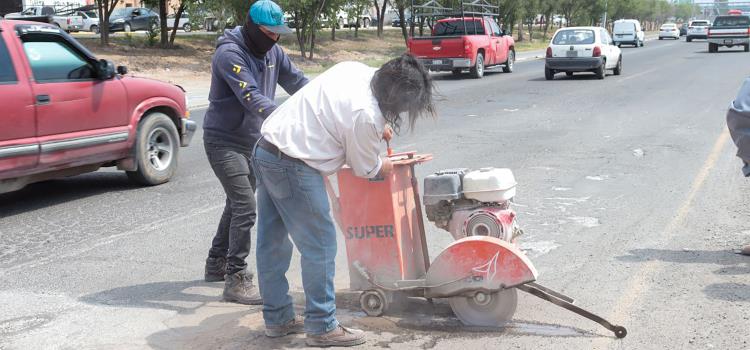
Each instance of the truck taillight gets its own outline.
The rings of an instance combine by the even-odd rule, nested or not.
[[[593,50],[593,57],[600,57],[601,55],[601,48],[599,46],[595,46]]]
[[[550,47],[548,47],[546,51],[546,56],[547,58],[551,58],[553,54],[552,52],[552,48]]]
[[[67,18],[67,24],[70,25],[71,23],[71,18]]]
[[[709,27],[707,30],[707,35],[710,35],[711,34],[711,30]]]

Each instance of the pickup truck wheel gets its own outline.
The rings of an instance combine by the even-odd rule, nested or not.
[[[187,23],[183,25],[183,28],[184,32],[190,32],[192,31],[192,27],[190,23]]]
[[[744,48],[744,52],[750,52],[750,45],[745,45]]]
[[[622,57],[620,56],[617,63],[616,67],[613,70],[614,75],[621,75],[622,69]]]
[[[94,25],[92,27],[91,25],[90,31],[96,34],[100,34],[100,30],[98,26]]]
[[[567,77],[571,77],[575,74],[572,72],[565,72],[565,73]]]
[[[708,48],[709,53],[714,53],[718,51],[718,46],[717,44],[709,43]]]
[[[555,73],[552,69],[546,68],[545,69],[545,79],[548,80],[553,80],[554,78]]]
[[[124,31],[127,33],[131,32],[132,28],[130,24],[129,23],[125,23],[124,26]]]
[[[692,42],[692,38],[689,36],[686,37],[686,42]]]
[[[515,55],[515,51],[511,49],[508,53],[508,58],[503,68],[503,72],[506,73],[512,73],[514,69]]]
[[[463,72],[463,70],[461,69],[453,69],[452,72],[453,75],[456,76],[460,76]]]
[[[176,169],[179,146],[179,140],[177,130],[171,119],[163,113],[151,113],[143,118],[139,124],[134,147],[137,167],[136,171],[127,172],[129,179],[139,184],[148,186],[161,184],[167,182],[173,175]]]
[[[369,19],[365,18],[364,20],[363,18],[363,28],[368,28],[370,23]]]
[[[479,79],[483,77],[484,73],[484,68],[485,70],[483,59],[483,55],[482,53],[478,53],[476,58],[476,62],[475,66],[471,69],[471,73],[474,78]]]

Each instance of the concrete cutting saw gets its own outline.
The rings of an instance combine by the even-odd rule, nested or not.
[[[430,155],[407,152],[389,155],[394,165],[394,172],[382,178],[366,179],[355,176],[351,169],[344,168],[337,174],[338,196],[330,184],[326,182],[334,216],[345,237],[351,289],[360,292],[360,303],[363,311],[370,316],[382,316],[398,295],[427,298],[446,298],[458,319],[467,326],[498,327],[511,320],[517,308],[517,290],[523,291],[571,311],[600,324],[620,338],[626,337],[626,329],[575,305],[572,298],[536,283],[538,273],[527,256],[515,245],[523,232],[519,226],[511,202],[517,189],[512,170],[495,168],[443,170],[424,178],[424,197],[420,196],[415,166],[432,159]],[[455,240],[431,261],[428,254],[423,215],[438,227],[449,232]]]

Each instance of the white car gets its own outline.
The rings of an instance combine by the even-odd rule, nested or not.
[[[613,27],[613,40],[619,48],[622,44],[634,45],[634,47],[644,47],[645,34],[639,21],[634,19],[621,19],[615,21]]]
[[[612,70],[616,76],[622,73],[622,57],[620,48],[615,45],[606,29],[599,27],[567,27],[556,31],[546,51],[545,68],[545,76],[546,80],[553,80],[556,73],[565,72],[569,78],[576,72],[594,72],[599,79],[604,79],[608,70]]]
[[[179,22],[178,28],[182,29],[183,31],[188,32],[192,31],[192,25],[190,22],[188,14],[183,12],[180,17]],[[167,26],[170,30],[174,27],[176,14],[171,14],[167,16]]]
[[[707,39],[708,29],[711,25],[710,21],[706,20],[696,20],[689,22],[688,29],[686,37],[686,41],[690,42],[694,39]]]
[[[92,32],[98,34],[100,33],[100,28],[98,15],[96,11],[76,11],[75,14],[82,17],[83,21],[83,25],[82,30]]]
[[[680,36],[679,29],[676,24],[672,23],[666,23],[668,24],[664,24],[660,27],[659,36],[659,40],[663,40],[665,38],[670,38],[678,40],[680,39]]]

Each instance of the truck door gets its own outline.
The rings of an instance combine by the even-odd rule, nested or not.
[[[497,23],[493,20],[488,20],[489,25],[491,29],[492,35],[491,39],[494,45],[493,49],[495,52],[495,64],[501,64],[508,60],[508,51],[507,38],[503,35],[502,31]]]
[[[113,159],[113,155],[125,152],[129,128],[129,116],[127,112],[127,95],[123,85],[118,78],[106,80],[99,77],[96,69],[98,62],[80,46],[69,40],[73,39],[59,31],[27,32],[21,36],[22,43],[33,77],[31,84],[36,105],[37,119],[37,135],[39,139],[41,150],[39,161],[41,165],[52,165],[64,163],[74,163],[83,164],[106,158]]]
[[[16,48],[13,44],[15,39],[13,33],[0,31],[0,105],[2,105],[2,112],[0,112],[0,139],[0,179],[14,177],[22,174],[17,171],[34,167],[38,164],[39,152],[39,146],[36,136],[36,127],[33,98],[31,88],[27,79],[20,79],[19,75],[23,74],[22,66],[17,58],[12,60],[9,49],[16,53]]]

